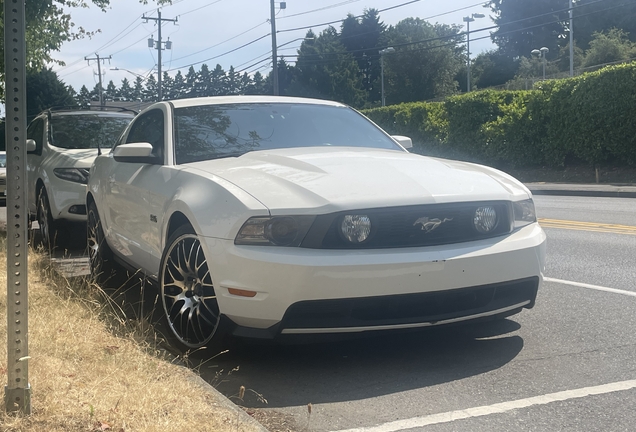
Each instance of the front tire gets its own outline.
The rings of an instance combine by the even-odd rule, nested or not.
[[[36,217],[38,222],[42,246],[48,250],[53,250],[56,245],[55,243],[58,238],[58,224],[54,221],[52,217],[46,188],[42,186],[38,194],[37,207],[37,212]]]
[[[182,226],[173,233],[169,239],[161,261],[159,289],[171,345],[182,351],[205,348],[210,348],[219,344],[225,332],[221,330],[221,316],[212,279],[201,243],[191,226]]]

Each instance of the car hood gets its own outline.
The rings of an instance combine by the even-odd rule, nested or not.
[[[529,198],[531,194],[525,186],[505,173],[483,166],[468,163],[422,156],[399,151],[352,148],[316,147],[251,152],[236,158],[220,159],[190,164],[191,168],[221,177],[243,189],[260,201],[275,214],[293,213],[303,209],[311,209],[320,213],[343,210],[464,201],[499,200],[516,200]]]
[[[89,168],[93,162],[97,155],[97,149],[56,149],[50,154],[51,163],[57,167],[66,167]]]

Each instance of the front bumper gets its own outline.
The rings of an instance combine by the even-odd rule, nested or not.
[[[76,222],[83,222],[87,220],[86,203],[86,185],[67,181],[56,178],[54,182],[47,188],[47,193],[49,198],[51,213],[54,220],[66,220]]]
[[[545,234],[536,222],[506,236],[474,242],[441,246],[370,250],[334,250],[257,246],[236,246],[230,241],[207,238],[204,242],[221,312],[240,327],[239,334],[269,337],[281,333],[336,333],[418,327],[510,314],[533,306],[537,291],[541,286],[545,260]],[[258,292],[250,299],[230,294],[229,288]]]

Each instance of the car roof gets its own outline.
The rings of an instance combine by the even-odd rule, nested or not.
[[[120,111],[116,112],[110,111],[76,110],[62,110],[58,111],[51,111],[51,117],[64,116],[74,116],[72,115],[84,116],[88,115],[104,117],[134,117],[135,113],[132,111]]]
[[[176,108],[206,105],[231,104],[269,103],[280,103],[307,104],[331,106],[345,107],[345,105],[337,102],[326,100],[306,98],[279,96],[245,95],[238,96],[220,96],[180,99],[168,101]]]

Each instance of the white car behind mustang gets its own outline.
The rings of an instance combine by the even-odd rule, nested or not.
[[[172,342],[181,350],[211,345],[228,332],[238,336],[272,338],[282,334],[324,334],[412,328],[512,315],[533,306],[543,278],[546,236],[537,223],[531,193],[521,183],[500,171],[478,165],[409,154],[410,139],[390,136],[353,109],[338,103],[298,98],[241,96],[176,100],[154,104],[134,119],[110,153],[97,157],[91,169],[87,192],[89,253],[93,275],[104,282],[122,267],[143,272],[156,285]]]

